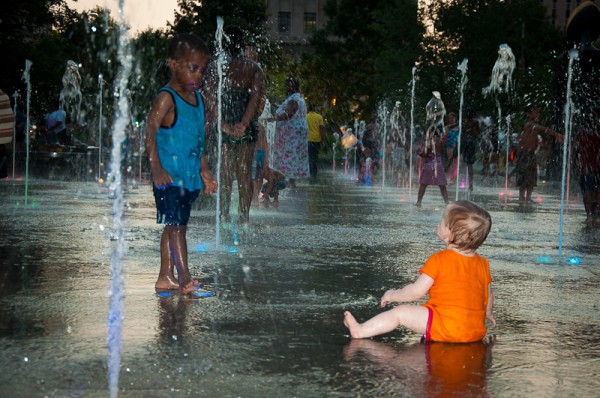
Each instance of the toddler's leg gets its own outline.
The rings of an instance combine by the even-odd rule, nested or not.
[[[398,326],[403,326],[417,333],[424,334],[426,331],[429,314],[427,307],[405,304],[396,307],[380,314],[361,324],[357,322],[353,315],[348,310],[344,314],[344,324],[349,329],[351,337],[356,338],[366,338],[391,332]]]

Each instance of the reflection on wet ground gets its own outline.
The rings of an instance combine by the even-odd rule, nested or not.
[[[281,192],[280,209],[252,208],[252,226],[239,230],[240,243],[235,254],[214,248],[214,198],[204,197],[196,205],[188,230],[191,268],[203,287],[215,296],[198,300],[175,295],[163,297],[154,293],[161,228],[155,224],[154,203],[149,186],[131,186],[127,188],[125,216],[127,251],[124,263],[126,288],[120,397],[216,396],[220,397],[427,396],[596,396],[598,385],[600,346],[600,233],[583,227],[584,211],[574,193],[565,209],[563,258],[558,258],[560,189],[551,183],[541,184],[534,193],[537,204],[519,208],[514,190],[505,193],[501,187],[477,187],[472,199],[490,210],[494,223],[491,235],[480,251],[491,260],[498,326],[483,343],[465,345],[421,344],[419,337],[402,329],[373,340],[350,341],[342,322],[343,309],[351,309],[360,320],[379,313],[378,299],[385,290],[412,281],[426,258],[441,247],[434,232],[443,208],[437,189],[428,189],[421,209],[414,206],[416,189],[370,186],[358,186],[344,176],[323,172],[319,183]],[[111,202],[106,188],[93,183],[32,180],[29,186],[29,204],[23,204],[23,181],[0,181],[0,347],[3,358],[0,374],[0,385],[14,397],[72,396],[107,397],[106,345],[111,234]],[[223,244],[233,245],[232,230],[222,230]],[[579,264],[569,264],[568,258],[579,258]]]

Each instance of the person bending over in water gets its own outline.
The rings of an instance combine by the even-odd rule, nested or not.
[[[491,217],[488,212],[470,201],[458,201],[448,205],[436,231],[438,238],[446,244],[446,249],[432,255],[420,271],[420,275],[415,282],[397,290],[388,290],[381,299],[381,308],[390,303],[414,302],[429,293],[429,300],[423,305],[403,304],[374,317],[360,325],[349,311],[344,312],[344,324],[349,330],[352,338],[366,338],[390,332],[399,326],[403,326],[417,333],[424,334],[426,341],[455,342],[472,342],[482,340],[486,333],[485,320],[489,320],[495,328],[496,323],[493,313],[493,295],[491,287],[491,278],[488,260],[478,254],[475,250],[487,239],[492,223]]]
[[[154,194],[157,210],[157,222],[165,225],[160,243],[161,265],[159,276],[155,285],[156,289],[179,289],[184,293],[191,293],[196,290],[198,282],[192,279],[188,267],[188,255],[186,237],[186,228],[191,212],[191,205],[197,198],[202,188],[207,192],[216,192],[217,183],[209,169],[204,151],[205,135],[205,112],[203,99],[198,91],[209,56],[209,50],[202,40],[192,34],[182,34],[176,36],[170,43],[168,51],[168,65],[171,72],[171,79],[167,85],[159,90],[148,116],[146,126],[146,149],[150,163]],[[174,267],[177,268],[178,280],[174,276]]]

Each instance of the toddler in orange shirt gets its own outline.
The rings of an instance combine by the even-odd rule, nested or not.
[[[446,249],[433,254],[419,271],[420,275],[415,282],[397,290],[387,290],[381,299],[381,308],[392,302],[402,303],[415,301],[429,293],[429,300],[421,305],[401,304],[360,324],[348,310],[344,314],[344,323],[353,338],[366,338],[390,332],[399,326],[403,326],[417,333],[424,335],[427,341],[455,342],[474,342],[482,339],[487,331],[485,325],[486,318],[495,327],[496,323],[493,313],[493,295],[491,287],[491,278],[488,260],[478,254],[476,250],[487,238],[492,224],[491,215],[485,210],[471,201],[458,201],[448,205],[436,231],[438,238],[446,244]]]

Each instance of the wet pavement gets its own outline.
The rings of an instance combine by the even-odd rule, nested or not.
[[[188,229],[191,271],[215,297],[195,300],[180,296],[158,297],[153,290],[158,271],[161,227],[156,224],[153,196],[148,185],[128,185],[125,197],[124,313],[119,397],[384,397],[474,396],[479,397],[594,397],[600,387],[600,230],[587,228],[581,223],[586,216],[575,188],[564,210],[563,257],[558,257],[559,239],[560,189],[555,182],[540,183],[534,192],[535,205],[518,206],[514,188],[504,193],[504,181],[484,187],[478,178],[472,199],[489,210],[494,221],[491,234],[479,252],[490,259],[496,302],[497,329],[491,330],[484,344],[420,344],[419,336],[401,329],[370,340],[350,340],[341,320],[344,309],[350,309],[361,322],[379,312],[378,303],[382,292],[411,282],[428,256],[442,247],[434,232],[444,207],[438,189],[429,186],[421,209],[414,206],[416,189],[356,185],[345,175],[322,171],[318,184],[301,183],[296,190],[282,190],[279,209],[252,208],[250,228],[239,230],[240,245],[234,247],[232,229],[222,229],[221,242],[237,254],[215,247],[214,198],[201,197],[193,212]],[[27,205],[23,203],[24,181],[0,180],[0,337],[2,397],[108,397],[107,356],[107,324],[111,247],[111,202],[107,188],[94,182],[30,180]]]

